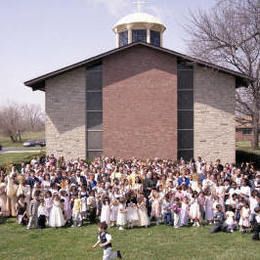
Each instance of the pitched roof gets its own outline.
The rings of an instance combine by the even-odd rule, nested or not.
[[[226,68],[189,56],[164,48],[155,46],[147,43],[141,42],[137,42],[118,48],[109,51],[90,58],[62,68],[30,80],[24,82],[25,85],[32,88],[34,90],[44,90],[45,86],[45,80],[52,78],[56,76],[88,64],[94,63],[99,61],[103,58],[137,46],[143,46],[157,50],[168,54],[173,55],[185,61],[187,61],[219,71],[225,73],[232,75],[236,77],[236,86],[247,86],[253,79],[239,72]]]

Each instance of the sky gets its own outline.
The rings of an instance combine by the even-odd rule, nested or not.
[[[113,25],[122,17],[136,11],[136,6],[132,0],[0,0],[0,106],[14,102],[21,103],[40,104],[44,110],[44,92],[38,91],[34,92],[23,84],[23,82],[44,74],[115,48],[115,36],[112,30]],[[188,22],[190,11],[195,11],[199,9],[208,9],[213,7],[215,0],[147,0],[144,6],[143,11],[159,17],[168,28],[164,34],[164,47],[184,53],[188,53],[185,42],[187,36],[183,27]]]

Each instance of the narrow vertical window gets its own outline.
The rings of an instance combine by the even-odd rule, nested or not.
[[[86,107],[87,127],[86,132],[87,130],[87,158],[91,160],[97,157],[102,155],[103,149],[103,110],[102,87],[103,83],[102,76],[102,65],[97,65],[92,67],[87,68],[86,77],[86,85],[87,91],[86,101],[87,105]]]
[[[185,160],[189,160],[193,158],[194,148],[194,115],[193,108],[194,104],[193,95],[193,67],[185,64],[186,63],[179,63],[177,69],[177,73],[178,79],[177,83],[178,87],[178,159],[182,158]]]

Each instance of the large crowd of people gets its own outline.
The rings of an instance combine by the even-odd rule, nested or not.
[[[20,224],[26,225],[27,229],[51,227],[79,227],[90,223],[105,222],[110,227],[117,227],[121,230],[136,227],[148,227],[152,224],[163,224],[176,228],[188,226],[212,225],[211,232],[223,231],[232,233],[237,230],[243,232],[253,231],[253,239],[259,239],[260,215],[260,173],[250,164],[235,165],[226,163],[222,165],[219,159],[213,163],[206,162],[201,158],[188,162],[156,159],[143,161],[134,158],[127,160],[112,158],[97,158],[91,162],[81,160],[69,161],[50,155],[45,158],[34,159],[28,164],[22,163],[19,171],[13,167],[9,172],[2,170],[0,174],[0,213],[2,217],[15,216]]]

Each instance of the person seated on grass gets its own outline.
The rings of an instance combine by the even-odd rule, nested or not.
[[[98,224],[98,240],[92,247],[92,248],[96,248],[99,245],[103,250],[103,260],[110,260],[118,258],[122,258],[121,253],[120,251],[112,251],[112,245],[111,240],[112,242],[112,236],[107,231],[108,226],[105,221]]]
[[[259,240],[260,238],[260,234],[259,236],[260,230],[260,207],[256,207],[254,210],[254,214],[251,222],[253,229],[253,234],[252,239],[255,240]]]
[[[217,211],[215,214],[213,220],[214,218],[214,225],[212,229],[211,228],[211,233],[215,233],[218,232],[223,231],[223,229],[224,225],[223,227],[225,217],[222,206],[219,203],[216,207]]]
[[[237,224],[236,226],[235,215],[231,207],[229,205],[227,208],[226,215],[225,213],[226,217],[224,224],[224,229],[226,232],[233,233],[236,228]]]

